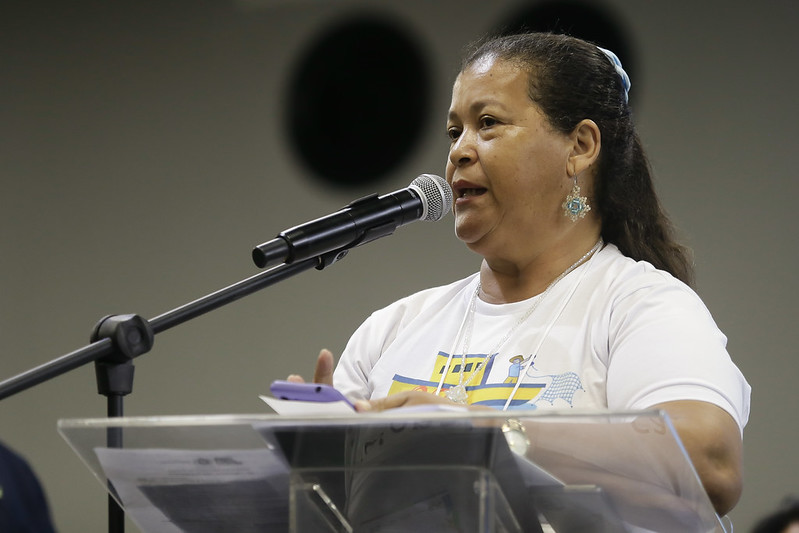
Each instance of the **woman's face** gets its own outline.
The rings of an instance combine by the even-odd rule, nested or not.
[[[525,253],[556,238],[567,225],[561,206],[572,185],[567,166],[572,149],[572,143],[568,135],[554,131],[539,108],[528,98],[528,74],[515,63],[484,57],[460,73],[454,84],[447,124],[447,130],[451,143],[446,169],[447,179],[454,191],[455,234],[473,250],[487,257],[492,255],[512,257],[519,253]]]

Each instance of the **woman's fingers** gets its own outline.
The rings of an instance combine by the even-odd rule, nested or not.
[[[313,383],[318,383],[332,385],[334,362],[332,352],[326,349],[322,349],[319,354],[314,372]],[[300,374],[291,374],[287,376],[286,381],[297,383],[305,383],[305,379]]]
[[[380,411],[415,405],[430,404],[448,404],[452,405],[452,402],[440,396],[420,391],[408,391],[395,394],[382,398],[369,401],[365,400],[358,400],[354,403],[357,412]]]
[[[332,352],[326,349],[322,349],[318,357],[314,374],[313,382],[331,385],[333,384],[334,359]]]

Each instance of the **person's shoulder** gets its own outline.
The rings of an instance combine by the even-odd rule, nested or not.
[[[711,313],[706,304],[692,288],[666,271],[658,269],[646,261],[639,261],[624,255],[614,246],[608,245],[599,260],[589,284],[590,290],[586,297],[596,309],[606,314],[610,321],[619,320],[623,323],[647,323],[652,320],[658,321],[675,320],[681,324],[706,325],[717,330]]]
[[[647,261],[636,260],[622,254],[614,244],[607,244],[598,257],[599,266],[596,270],[594,282],[594,287],[601,287],[618,297],[651,293],[668,293],[698,300],[698,296],[692,288],[666,271],[657,268]]]
[[[23,457],[1,442],[0,443],[0,475],[18,475],[22,474],[26,476],[33,474],[27,462]]]
[[[45,533],[52,533],[54,529],[47,500],[41,483],[27,460],[15,451],[0,442],[0,493],[8,489],[3,495],[2,505],[0,505],[0,531],[33,531]]]
[[[382,308],[375,312],[375,314],[415,312],[418,312],[432,305],[442,305],[452,301],[459,294],[470,290],[477,282],[477,273],[444,285],[435,286],[426,288],[401,298]]]

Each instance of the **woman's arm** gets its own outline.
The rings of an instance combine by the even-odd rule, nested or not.
[[[669,416],[682,442],[717,513],[722,517],[735,506],[742,492],[742,440],[739,427],[730,414],[719,407],[708,402],[683,400],[666,402],[652,407],[665,411]]]
[[[734,507],[740,497],[742,489],[742,443],[740,431],[737,424],[727,412],[711,403],[691,400],[664,402],[651,408],[666,411],[679,436],[716,511],[722,517]],[[447,399],[423,392],[414,391],[401,393],[384,398],[371,401],[357,401],[355,404],[358,411],[378,411],[426,403],[451,403]],[[565,438],[563,425],[557,425],[558,439]],[[613,447],[613,453],[625,453]],[[586,428],[580,428],[580,433],[584,432]]]

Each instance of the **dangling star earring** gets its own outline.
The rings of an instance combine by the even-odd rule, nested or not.
[[[572,222],[576,222],[578,218],[584,218],[586,213],[591,210],[591,206],[587,203],[587,197],[580,195],[581,190],[577,183],[577,177],[576,173],[573,177],[574,183],[572,190],[565,200],[561,207],[564,209],[564,215],[570,218]]]

